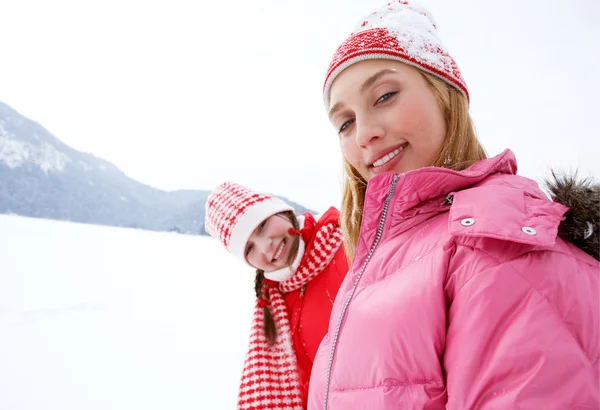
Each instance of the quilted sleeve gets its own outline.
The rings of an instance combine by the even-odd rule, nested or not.
[[[533,251],[501,263],[483,251],[471,248],[458,250],[452,275],[456,279],[450,285],[447,339],[443,363],[447,375],[448,410],[481,409],[595,409],[600,407],[599,390],[599,296],[598,265],[587,263],[560,252]]]

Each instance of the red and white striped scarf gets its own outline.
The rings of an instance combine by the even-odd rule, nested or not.
[[[284,282],[279,283],[265,280],[268,285],[263,288],[263,296],[276,324],[277,336],[275,343],[270,345],[264,334],[264,312],[257,300],[254,310],[249,347],[243,370],[238,400],[237,410],[263,410],[267,409],[290,410],[303,410],[303,404],[295,354],[292,341],[292,333],[283,294],[300,288],[321,273],[334,257],[342,242],[342,233],[337,224],[329,223],[320,227],[314,235],[310,235],[305,239],[305,229],[301,230],[301,237],[305,242],[314,237],[312,241],[306,244],[306,250],[298,267],[291,278]],[[305,227],[315,226],[314,217],[306,213]]]

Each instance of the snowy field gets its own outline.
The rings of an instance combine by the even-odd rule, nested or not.
[[[247,345],[253,299],[253,271],[236,260],[211,238],[86,225],[5,215],[0,215],[0,410],[12,410],[179,409],[235,409],[238,382]]]

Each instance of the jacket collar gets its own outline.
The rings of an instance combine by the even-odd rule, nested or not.
[[[495,223],[505,224],[506,220],[521,223],[522,227],[514,227],[514,238],[509,235],[505,238],[547,247],[554,243],[556,236],[556,228],[566,210],[564,206],[551,202],[534,181],[526,178],[515,176],[517,169],[516,159],[512,151],[506,150],[497,156],[480,161],[461,172],[438,167],[426,167],[403,174],[386,173],[373,177],[368,183],[365,199],[360,238],[357,249],[357,255],[367,252],[374,240],[387,196],[395,176],[399,177],[393,197],[390,202],[385,227],[392,226],[396,235],[441,212],[447,212],[452,206],[450,226],[450,230],[453,235],[470,235],[474,232],[479,236],[495,237],[496,226],[477,223],[476,229],[461,225],[462,220],[468,217],[457,211],[466,207],[472,211],[468,218],[476,218],[485,214],[485,218],[494,218],[494,213],[500,199],[498,190],[502,190],[503,198],[513,202],[513,206],[504,208],[503,219],[496,219]],[[543,223],[543,235],[523,235],[521,229],[530,225],[524,225],[534,219],[542,222],[541,215],[549,219]],[[480,187],[474,195],[466,195],[461,192],[473,187]],[[459,204],[454,203],[454,195],[458,194]]]
[[[493,174],[504,174],[515,175],[517,171],[516,159],[512,151],[507,149],[498,156],[480,161],[463,171],[458,171],[437,167],[427,167],[401,174],[396,187],[396,193],[401,192],[401,195],[395,194],[395,211],[406,211],[430,199],[445,196],[452,192],[459,191],[482,181]],[[369,202],[382,203],[389,192],[389,188],[396,173],[385,173],[373,177],[368,183],[365,200]]]
[[[449,169],[437,167],[425,167],[402,174],[390,173],[384,173],[373,177],[368,183],[365,198],[363,217],[363,225],[367,225],[366,228],[377,227],[385,199],[389,192],[394,176],[399,175],[399,180],[396,186],[393,202],[394,213],[405,214],[421,204],[434,198],[445,197],[452,193],[476,184],[482,181],[492,174],[507,174],[512,175],[516,174],[517,168],[515,157],[511,150],[506,150],[498,156],[480,161],[463,171],[456,171]]]

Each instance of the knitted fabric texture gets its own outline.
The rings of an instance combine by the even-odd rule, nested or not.
[[[459,90],[469,101],[469,95],[466,84],[455,61],[450,55],[437,33],[437,27],[431,14],[424,8],[414,2],[398,0],[388,3],[361,19],[351,34],[337,49],[328,68],[323,89],[325,108],[329,111],[331,85],[337,76],[348,67],[358,62],[373,59],[385,59],[398,61],[413,66],[437,77]]]
[[[270,345],[264,334],[264,312],[258,301],[254,309],[250,340],[241,381],[237,409],[242,410],[259,410],[270,409],[303,410],[302,399],[295,354],[292,342],[292,333],[283,294],[301,288],[322,272],[331,261],[342,244],[342,232],[336,224],[324,224],[316,233],[312,242],[306,244],[306,250],[300,264],[291,278],[284,282],[276,282],[265,280],[263,290],[263,297],[275,321],[278,334],[274,344]],[[314,217],[306,213],[305,225],[315,225]]]
[[[284,211],[293,211],[292,207],[277,197],[253,191],[248,188],[232,182],[225,182],[213,190],[207,200],[206,206],[205,229],[211,236],[220,240],[229,252],[247,263],[245,256],[245,246],[254,229],[263,221],[271,216]]]

